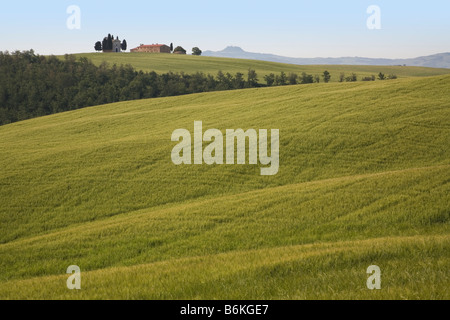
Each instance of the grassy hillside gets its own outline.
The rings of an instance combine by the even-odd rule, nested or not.
[[[147,71],[154,71],[158,73],[175,72],[193,73],[198,72],[202,72],[208,74],[216,75],[219,70],[233,74],[240,72],[246,75],[249,68],[256,70],[258,74],[260,82],[264,82],[263,76],[272,73],[278,74],[283,71],[287,74],[292,72],[299,73],[305,72],[309,74],[314,74],[322,75],[325,70],[328,70],[332,76],[331,81],[338,82],[340,73],[343,72],[349,75],[353,72],[358,75],[358,80],[365,76],[378,75],[379,71],[388,74],[395,74],[399,77],[424,76],[430,76],[448,74],[450,73],[450,69],[437,69],[422,67],[379,66],[340,66],[336,65],[312,66],[303,66],[254,60],[209,57],[185,55],[158,54],[136,53],[106,54],[102,53],[91,53],[89,54],[78,54],[77,57],[85,57],[91,60],[98,65],[105,61],[109,63],[118,65],[129,64],[138,70]]]
[[[0,127],[0,271],[0,298],[203,299],[292,299],[315,298],[356,299],[450,299],[450,235],[450,153],[448,146],[450,135],[450,76],[403,79],[385,82],[320,84],[220,92],[128,102],[83,109],[16,123]],[[257,165],[174,166],[171,160],[171,133],[180,127],[193,131],[194,120],[203,120],[203,129],[280,129],[280,172],[274,176],[261,176]],[[67,266],[77,264],[82,269],[82,291],[70,291],[65,286]],[[382,273],[382,290],[369,291],[366,287],[367,267],[373,264],[380,266]]]

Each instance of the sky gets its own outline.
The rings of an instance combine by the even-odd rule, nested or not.
[[[55,0],[25,1],[2,1],[0,8],[0,51],[9,51],[33,49],[40,54],[56,54],[94,52],[94,44],[110,33],[128,41],[128,50],[143,44],[155,43],[181,45],[190,53],[193,46],[204,50],[219,51],[228,46],[238,46],[249,52],[269,53],[292,57],[333,57],[354,56],[376,58],[410,58],[450,51],[450,0],[407,1],[403,0],[328,0],[324,1],[244,0],[183,0],[155,1]],[[380,7],[380,29],[369,29],[366,21],[373,15],[366,12],[371,4]],[[74,5],[80,9],[79,19],[73,19],[73,11],[67,12],[68,7]],[[72,28],[67,26],[68,19]]]

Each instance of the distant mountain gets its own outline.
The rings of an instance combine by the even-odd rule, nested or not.
[[[407,59],[391,59],[355,57],[329,58],[293,58],[269,54],[246,52],[241,47],[230,46],[221,51],[207,51],[203,52],[203,56],[222,57],[258,60],[303,65],[397,65],[418,66],[438,68],[450,68],[450,52],[415,58]]]

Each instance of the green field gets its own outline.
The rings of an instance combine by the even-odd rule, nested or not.
[[[450,277],[450,75],[436,75],[387,81],[303,85],[218,92],[126,102],[88,108],[20,122],[0,127],[0,299],[449,299]],[[174,129],[185,128],[192,132],[195,119],[203,121],[203,129],[280,129],[280,170],[276,176],[261,176],[256,165],[173,165],[170,156],[174,144],[170,138]],[[144,70],[196,72],[190,61],[188,69],[182,61],[199,58],[186,56],[169,65],[157,62],[160,58],[168,63],[172,56],[155,55],[155,65],[150,65],[139,55],[123,54],[113,62],[132,57],[131,65]],[[281,70],[279,64],[259,68],[230,61],[229,70],[215,58],[200,58],[202,72],[247,70],[250,66],[261,74]],[[82,272],[82,290],[67,290],[65,271],[69,265],[79,265]],[[382,290],[368,290],[366,268],[378,264],[382,273]],[[435,69],[386,67],[395,69],[398,76],[417,76],[441,71]],[[311,73],[325,67],[281,66]],[[350,67],[355,71],[375,73],[380,67]],[[90,59],[100,63],[102,54],[91,54]],[[332,74],[344,67],[326,67]]]
[[[326,69],[331,73],[331,82],[338,82],[341,71],[348,75],[354,72],[358,75],[358,80],[365,76],[377,75],[381,72],[387,75],[394,74],[401,78],[403,77],[430,76],[448,74],[450,73],[450,69],[438,69],[422,67],[380,66],[362,66],[316,65],[296,65],[254,60],[208,57],[187,55],[132,53],[109,54],[99,53],[89,53],[87,54],[77,54],[76,57],[84,57],[89,59],[94,63],[99,65],[103,62],[110,64],[122,65],[131,64],[135,69],[149,72],[154,71],[158,73],[174,72],[191,74],[198,72],[215,75],[220,70],[225,73],[228,72],[233,75],[240,72],[246,75],[249,68],[255,70],[259,77],[260,83],[265,83],[263,77],[271,73],[278,74],[283,71],[287,74],[291,73],[296,73],[300,74],[303,72],[314,75],[322,75]]]

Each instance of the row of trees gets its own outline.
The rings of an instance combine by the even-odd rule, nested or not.
[[[288,85],[303,84],[318,83],[322,81],[328,83],[331,79],[331,74],[326,70],[320,75],[314,75],[308,74],[304,72],[300,75],[293,73],[286,74],[285,72],[281,72],[279,76],[272,73],[263,77],[267,86],[279,86]],[[344,72],[339,75],[339,82],[354,82],[358,81],[358,77],[354,72],[347,77]],[[378,76],[378,80],[388,80],[397,79],[397,76],[394,74],[386,75],[380,72]],[[375,81],[377,76],[373,75],[368,77],[362,77],[361,81]]]
[[[0,52],[0,120],[0,125],[35,117],[91,106],[122,101],[149,98],[171,96],[202,92],[272,86],[291,85],[300,83],[304,84],[323,81],[328,83],[332,77],[327,70],[320,76],[315,76],[304,73],[300,75],[293,73],[288,74],[281,72],[278,76],[272,73],[263,77],[266,84],[261,83],[255,70],[249,69],[246,74],[239,72],[233,75],[219,71],[216,76],[199,72],[194,74],[172,73],[158,74],[154,72],[148,72],[136,71],[131,65],[111,66],[105,63],[97,66],[86,58],[77,59],[73,56],[67,54],[63,60],[53,56],[46,57],[37,55],[32,51],[8,53]]]
[[[323,76],[308,74],[304,72],[299,76],[298,74],[294,73],[289,73],[288,76],[285,72],[281,72],[279,76],[272,73],[268,75],[264,76],[264,79],[268,87],[269,86],[279,86],[290,85],[303,84],[318,83],[322,80],[326,83],[330,82],[331,76],[328,71],[324,71]]]
[[[345,73],[341,73],[339,77],[339,82],[354,82],[358,81],[357,75],[354,73],[348,76],[345,75]],[[394,74],[390,74],[386,76],[385,74],[380,72],[378,75],[378,80],[390,80],[397,79],[397,75]],[[371,76],[362,77],[361,81],[375,81],[377,77],[375,75],[371,75]]]

